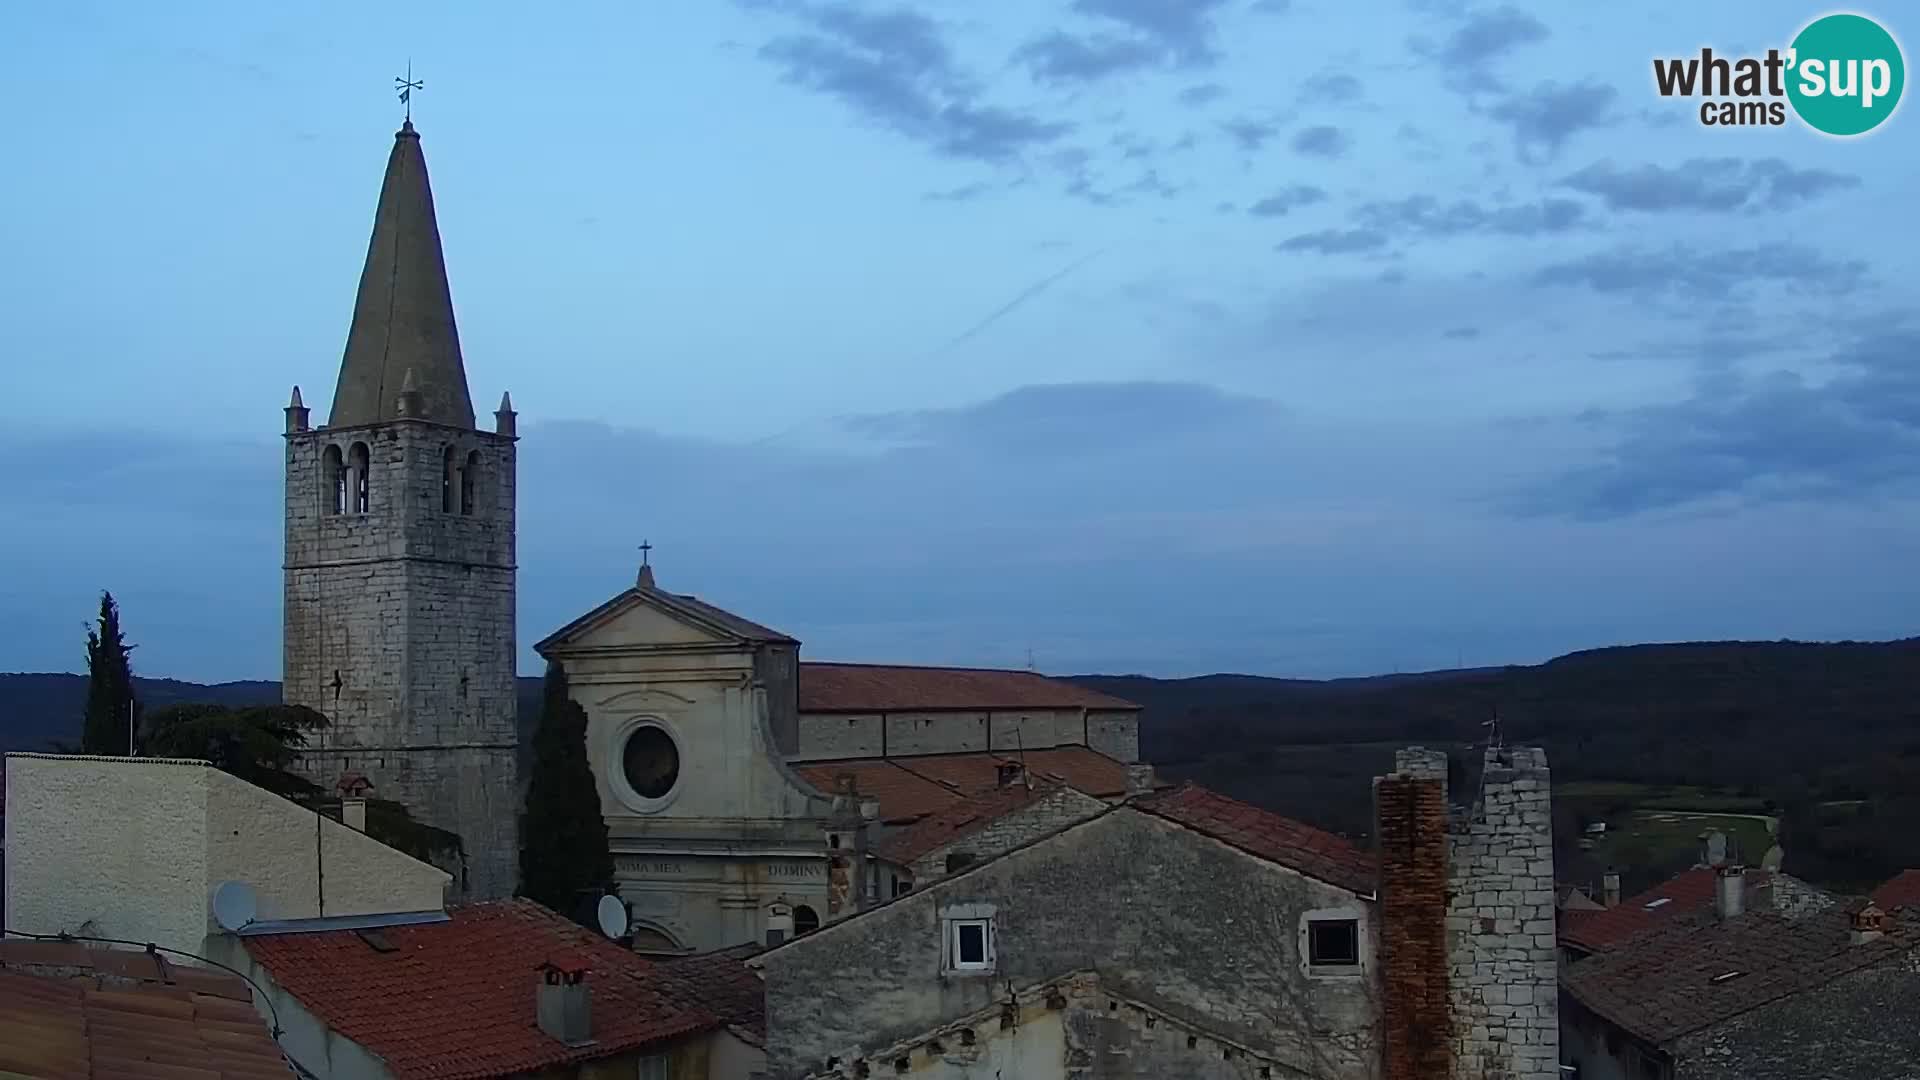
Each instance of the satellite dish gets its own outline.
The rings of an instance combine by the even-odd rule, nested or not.
[[[255,891],[245,882],[231,880],[220,883],[215,887],[212,898],[213,913],[216,924],[223,930],[229,932],[239,932],[256,920],[257,908]]]
[[[604,935],[611,939],[617,939],[625,935],[630,926],[627,909],[620,897],[612,895],[605,895],[599,900],[597,910],[598,923]]]

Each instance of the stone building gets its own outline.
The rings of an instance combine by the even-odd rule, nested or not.
[[[1122,797],[1137,749],[1137,706],[1033,673],[800,662],[797,639],[690,595],[662,589],[648,564],[629,588],[540,641],[535,651],[566,668],[571,696],[588,714],[588,753],[609,827],[619,888],[634,912],[638,948],[677,955],[766,941],[768,932],[805,933],[890,895],[898,875],[883,879],[870,847],[892,833],[1001,784],[1009,769],[1031,768],[1034,780],[1070,787],[1097,801]]]
[[[1865,900],[1783,914],[1774,909],[1744,909],[1740,869],[1719,869],[1720,896],[1711,908],[1667,920],[1628,941],[1567,966],[1562,973],[1562,1051],[1570,1080],[1879,1080],[1917,1075],[1920,1061],[1920,1027],[1913,1022],[1913,1002],[1920,997],[1920,913],[1907,909],[1889,912]]]
[[[483,898],[509,895],[518,877],[515,656],[515,413],[504,394],[491,432],[476,428],[420,137],[409,122],[398,132],[389,158],[328,421],[313,427],[297,386],[285,413],[284,700],[328,715],[332,725],[302,759],[301,768],[325,791],[345,772],[366,776],[380,797],[404,803],[418,820],[459,835],[464,851],[443,858],[462,897]]]
[[[854,916],[751,958],[766,980],[767,1070],[776,1080],[909,1074],[942,1077],[1355,1077],[1544,1080],[1558,1076],[1548,774],[1539,750],[1489,750],[1477,799],[1457,813],[1450,812],[1444,755],[1410,750],[1375,787],[1382,854],[1377,858],[1336,837],[1194,786],[1134,796],[1057,831],[975,862]]]

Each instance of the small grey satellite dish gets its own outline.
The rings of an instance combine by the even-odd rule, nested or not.
[[[216,924],[223,930],[230,932],[238,932],[254,922],[257,914],[256,896],[254,890],[244,882],[229,880],[222,882],[215,887],[212,898],[213,913]]]
[[[625,935],[629,927],[628,913],[625,904],[618,896],[606,895],[599,900],[597,909],[598,923],[603,933],[610,939],[617,939]]]

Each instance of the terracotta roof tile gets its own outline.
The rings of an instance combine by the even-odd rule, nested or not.
[[[1584,1007],[1656,1046],[1867,966],[1891,960],[1920,945],[1920,919],[1899,918],[1885,938],[1856,945],[1850,941],[1849,913],[1831,909],[1791,921],[1768,911],[1749,912],[1729,921],[1698,911],[1664,923],[1624,945],[1561,968],[1560,985]]]
[[[144,952],[98,948],[76,942],[7,941],[0,944],[0,1074],[55,1077],[138,1077],[153,1080],[285,1080],[293,1074],[242,980],[222,973],[170,963],[162,965]]]
[[[648,961],[531,901],[509,900],[450,908],[450,922],[384,928],[381,933],[393,951],[377,952],[352,930],[248,937],[243,944],[277,983],[335,1031],[383,1059],[397,1077],[454,1080],[527,1072],[624,1053],[664,1040],[717,1026],[719,1019],[695,1003],[681,999]],[[572,1049],[542,1032],[536,1022],[536,969],[546,961],[563,957],[584,962],[590,969],[584,980],[592,991],[593,1044]]]
[[[1139,710],[1139,705],[1062,680],[1027,671],[806,662],[799,665],[799,707],[802,712],[864,712],[1033,709],[1066,709]]]
[[[1126,765],[1084,746],[1067,746],[1016,754],[976,753],[887,758],[866,758],[796,764],[804,779],[826,793],[838,792],[838,776],[851,772],[859,792],[880,800],[882,820],[900,822],[916,820],[947,808],[968,797],[997,789],[1000,766],[1023,762],[1036,781],[1061,783],[1096,797],[1115,797],[1126,793]]]
[[[1920,908],[1920,869],[1906,869],[1873,891],[1871,898],[1879,907],[1890,912],[1902,907]]]
[[[1599,952],[1614,948],[1672,920],[1697,914],[1712,907],[1716,872],[1709,867],[1695,867],[1609,908],[1598,911],[1567,912],[1560,928],[1560,941],[1586,952]],[[1749,891],[1767,888],[1771,878],[1766,871],[1750,870],[1745,874]]]
[[[996,788],[961,799],[886,837],[873,846],[873,855],[902,866],[987,825],[1060,789],[1059,784],[1042,782],[1031,787],[1022,783]]]
[[[765,950],[754,943],[722,950],[676,958],[664,962],[659,966],[672,978],[679,980],[689,998],[716,1015],[733,1031],[757,1045],[764,1045],[766,1030],[764,982],[745,962]]]
[[[1312,877],[1362,895],[1373,895],[1376,885],[1376,863],[1372,855],[1359,849],[1346,839],[1189,783],[1174,789],[1134,801],[1131,805]]]

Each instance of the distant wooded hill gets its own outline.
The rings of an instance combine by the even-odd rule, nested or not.
[[[1325,681],[1222,675],[1173,680],[1131,676],[1079,676],[1075,681],[1143,704],[1142,752],[1172,779],[1193,779],[1260,805],[1360,837],[1370,829],[1370,779],[1391,767],[1393,748],[1409,744],[1469,746],[1483,742],[1496,715],[1504,739],[1546,745],[1557,782],[1610,781],[1705,788],[1758,800],[1786,817],[1780,830],[1789,870],[1829,882],[1864,883],[1901,866],[1920,865],[1920,638],[1884,643],[1729,642],[1625,646],[1574,653],[1542,664]],[[82,676],[54,674],[0,674],[0,749],[44,750],[55,740],[76,741],[86,685]],[[136,691],[147,708],[179,701],[277,702],[279,684],[265,681],[205,685],[143,678]],[[522,728],[537,721],[539,679],[521,679]]]

